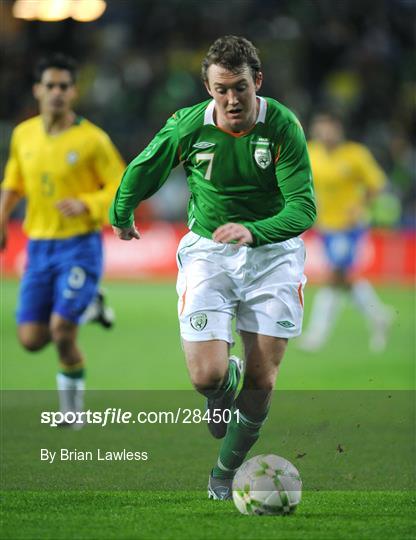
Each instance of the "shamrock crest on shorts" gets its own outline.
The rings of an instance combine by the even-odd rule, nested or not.
[[[191,326],[197,331],[201,331],[206,327],[207,323],[207,315],[204,313],[198,313],[191,316],[190,321]]]

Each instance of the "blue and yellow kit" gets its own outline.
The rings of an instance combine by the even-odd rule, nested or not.
[[[13,132],[9,159],[6,166],[2,189],[16,191],[27,199],[26,217],[24,223],[24,229],[30,239],[53,239],[66,238],[99,230],[107,220],[108,209],[121,177],[124,167],[123,160],[105,132],[87,120],[80,117],[69,129],[56,135],[46,134],[41,117],[37,116],[18,125]],[[56,202],[66,198],[80,198],[87,206],[90,213],[72,217],[64,217],[56,207]]]
[[[368,200],[368,195],[382,190],[385,184],[385,175],[367,148],[361,144],[348,141],[339,145],[333,151],[328,151],[321,142],[311,141],[308,145],[309,154],[313,173],[315,191],[318,209],[317,225],[321,230],[336,231],[355,228],[365,223]]]
[[[342,143],[330,151],[321,143],[317,141],[311,141],[308,146],[314,178],[314,183],[318,209],[317,226],[320,232],[328,261],[333,268],[348,269],[353,265],[357,256],[359,243],[368,225],[367,211],[369,198],[383,189],[386,181],[384,173],[367,148],[361,144],[348,141]]]
[[[95,296],[103,266],[102,246],[100,229],[107,220],[108,208],[115,192],[124,168],[123,160],[107,135],[99,128],[87,120],[80,118],[68,129],[56,135],[46,134],[41,116],[37,116],[18,125],[13,132],[9,159],[7,163],[2,189],[16,192],[27,199],[26,215],[23,227],[29,238],[27,264],[21,283],[17,319],[19,323],[36,322],[48,323],[51,313],[56,313],[69,320],[78,323],[85,309]],[[86,204],[88,212],[76,216],[66,217],[57,208],[57,202],[67,198],[78,198]]]

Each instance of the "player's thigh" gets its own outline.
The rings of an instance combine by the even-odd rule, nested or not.
[[[83,313],[97,293],[100,279],[100,274],[91,271],[89,267],[81,262],[61,267],[58,275],[55,281],[54,295],[53,314],[58,316],[63,320],[69,321],[77,325]]]
[[[235,287],[226,264],[223,264],[225,247],[189,232],[182,240],[178,249],[178,277],[177,282],[178,304],[178,314],[182,339],[191,342],[203,342],[215,340],[224,341],[231,344],[233,341],[231,327],[231,323],[238,302],[235,292]]]
[[[196,341],[188,341],[183,339],[182,343],[188,370],[193,384],[198,387],[214,386],[222,382],[228,368],[229,345],[225,340]]]
[[[99,233],[92,233],[63,240],[57,247],[55,256],[57,257],[55,269],[57,276],[55,280],[53,313],[58,315],[64,319],[78,324],[83,313],[97,293],[102,271],[102,242]]]
[[[279,338],[291,338],[300,335],[302,329],[303,315],[303,289],[307,279],[303,274],[305,254],[302,240],[296,238],[283,243],[260,247],[253,251],[247,267],[251,274],[252,279],[247,284],[242,291],[242,299],[239,304],[237,312],[237,330]]]
[[[41,265],[37,265],[29,261],[20,283],[18,306],[16,313],[16,319],[19,327],[31,323],[35,323],[32,327],[28,326],[24,332],[25,336],[37,334],[37,325],[43,326],[48,325],[53,304],[54,286],[54,277],[47,267]]]
[[[26,322],[18,325],[17,332],[19,341],[24,348],[33,352],[41,350],[46,345],[50,342],[51,337],[48,323]]]

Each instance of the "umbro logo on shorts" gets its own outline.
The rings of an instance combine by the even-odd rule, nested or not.
[[[201,331],[206,327],[207,323],[207,315],[204,313],[198,313],[196,314],[191,316],[190,321],[191,326],[197,331]]]
[[[276,323],[285,328],[291,328],[295,327],[295,325],[289,321],[285,320],[283,321],[276,321],[278,322]]]

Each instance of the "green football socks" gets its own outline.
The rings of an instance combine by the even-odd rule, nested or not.
[[[258,419],[250,418],[240,411],[238,416],[234,413],[221,446],[218,461],[212,472],[213,478],[233,478],[236,470],[241,465],[250,449],[259,438],[260,429],[266,419],[267,415],[266,413],[263,418]]]

